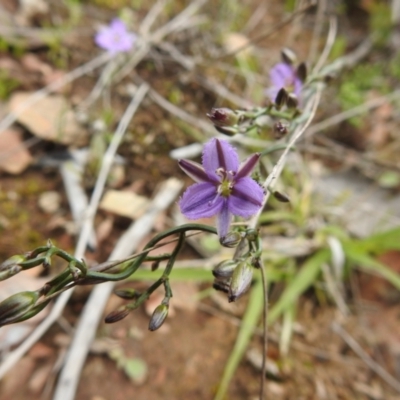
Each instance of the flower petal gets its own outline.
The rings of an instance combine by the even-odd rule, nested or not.
[[[262,188],[252,179],[248,177],[245,177],[236,182],[233,189],[228,201],[228,207],[230,212],[235,215],[247,218],[255,214],[259,210],[262,205],[264,196],[264,192]]]
[[[198,183],[191,186],[185,191],[179,203],[181,211],[187,218],[192,219],[208,218],[220,212],[224,202],[223,198],[217,194],[216,186],[208,182]]]
[[[285,63],[277,63],[270,71],[270,78],[272,86],[277,88],[278,90],[284,87],[289,86],[293,84],[294,76],[294,71],[293,67]]]
[[[203,165],[206,172],[210,179],[221,181],[220,175],[217,175],[216,170],[222,168],[226,171],[230,171],[237,172],[239,164],[238,154],[234,148],[226,141],[214,138],[204,145],[203,156]]]
[[[235,177],[235,181],[237,181],[242,178],[247,176],[250,175],[250,174],[257,163],[260,157],[260,153],[256,153],[252,155],[247,159],[240,164],[238,172]]]
[[[232,219],[232,215],[227,205],[229,200],[228,201],[225,197],[223,200],[223,205],[220,211],[217,216],[217,232],[219,237],[221,238],[225,237],[228,233],[230,225]]]
[[[178,163],[181,169],[196,182],[206,182],[210,180],[203,167],[199,164],[193,161],[184,159],[180,159]],[[218,183],[219,181],[215,182]]]

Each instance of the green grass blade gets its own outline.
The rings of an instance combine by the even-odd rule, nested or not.
[[[295,277],[294,276],[275,305],[271,309],[268,314],[268,324],[271,324],[281,316],[283,312],[293,305],[297,301],[298,297],[314,283],[320,272],[321,265],[330,260],[330,251],[326,249],[320,250],[305,262]]]
[[[263,308],[263,288],[261,279],[258,279],[253,287],[252,287],[249,300],[234,347],[225,366],[222,378],[219,385],[218,390],[213,400],[220,400],[224,399],[230,382],[241,360],[250,340],[255,328],[256,328]]]

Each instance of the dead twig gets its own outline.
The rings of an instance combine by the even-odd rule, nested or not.
[[[365,364],[390,386],[395,390],[400,393],[400,382],[387,372],[383,367],[378,364],[365,352],[357,341],[342,327],[336,322],[332,322],[332,330],[342,338],[345,342],[362,360]]]

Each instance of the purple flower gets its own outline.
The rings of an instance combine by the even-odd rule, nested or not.
[[[265,90],[265,95],[271,99],[274,102],[278,93],[280,89],[285,88],[289,93],[293,93],[299,98],[303,86],[302,82],[296,74],[296,70],[294,66],[286,63],[281,62],[275,65],[270,71],[270,79],[272,86]]]
[[[254,154],[240,165],[236,150],[226,141],[214,138],[205,144],[203,152],[203,165],[187,160],[179,160],[179,166],[193,179],[198,183],[191,186],[185,191],[179,203],[182,213],[189,219],[209,218],[217,214],[217,228],[219,237],[224,238],[228,232],[232,215],[248,218],[256,213],[262,205],[264,194],[263,189],[249,176],[258,161],[260,154]]]
[[[133,33],[127,31],[126,26],[122,20],[116,18],[111,21],[110,25],[102,28],[100,30],[95,37],[95,43],[100,47],[108,51],[112,54],[122,52],[126,52],[131,50],[136,40],[137,36]]]

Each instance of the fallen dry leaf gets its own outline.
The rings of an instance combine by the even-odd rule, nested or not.
[[[15,129],[7,129],[2,132],[0,136],[0,169],[11,174],[18,174],[25,170],[29,166],[32,161],[32,157],[31,155],[24,145],[23,142],[21,133]]]
[[[102,200],[100,205],[100,209],[114,213],[118,215],[123,216],[134,219],[136,219],[143,215],[146,210],[149,203],[148,197],[141,196],[129,191],[108,190],[105,194]]]
[[[74,113],[63,96],[59,95],[53,95],[40,100],[33,106],[23,111],[17,116],[17,120],[28,129],[34,135],[43,139],[67,145],[81,146],[87,141],[87,135],[84,130],[77,121]],[[27,92],[16,92],[11,96],[9,104],[9,111],[16,115],[33,93]]]

